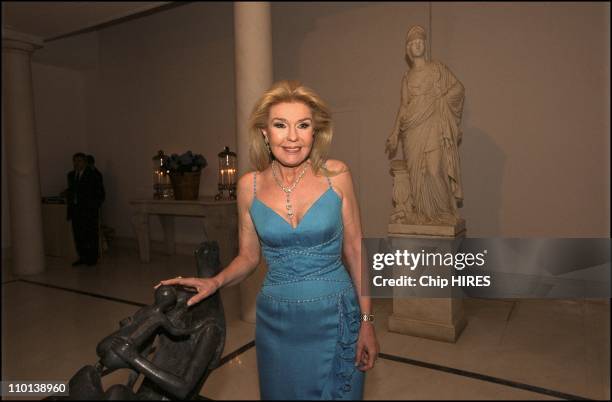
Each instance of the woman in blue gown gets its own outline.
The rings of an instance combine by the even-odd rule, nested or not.
[[[160,282],[195,288],[199,292],[188,303],[196,303],[223,287],[239,283],[257,267],[261,251],[268,265],[268,271],[256,301],[256,349],[261,399],[362,399],[365,372],[373,367],[378,353],[370,299],[361,295],[361,227],[358,207],[349,170],[340,160],[326,160],[332,136],[330,110],[316,93],[294,81],[280,81],[264,94],[256,104],[250,118],[250,157],[257,170],[244,175],[238,182],[239,254],[226,268],[213,278],[177,278]]]

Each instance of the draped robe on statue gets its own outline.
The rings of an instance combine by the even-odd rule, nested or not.
[[[402,84],[402,100],[399,116],[399,129],[409,178],[413,217],[409,223],[454,223],[458,219],[457,202],[463,199],[459,162],[458,145],[461,139],[460,125],[464,98],[464,87],[446,66],[437,61],[432,61],[419,70],[410,70],[405,73]],[[427,161],[433,157],[438,157],[437,170],[432,172],[428,166],[436,166],[436,161]]]

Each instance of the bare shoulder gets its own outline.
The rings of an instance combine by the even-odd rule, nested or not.
[[[334,189],[339,195],[343,200],[347,194],[352,194],[353,190],[353,186],[351,173],[349,168],[347,164],[339,160],[331,159],[327,161],[326,166],[331,172],[331,176],[329,178]]]
[[[342,161],[334,159],[328,159],[326,162],[326,166],[329,171],[331,171],[333,176],[338,176],[349,172],[349,167]]]
[[[252,187],[254,179],[255,172],[251,170],[251,172],[246,173],[240,177],[237,184],[237,188],[239,189],[243,189],[246,187]]]
[[[254,178],[255,172],[248,172],[241,176],[238,181],[237,186],[238,203],[245,206],[250,205],[253,198],[254,192]]]

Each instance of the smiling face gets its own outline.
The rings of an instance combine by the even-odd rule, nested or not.
[[[263,132],[264,136],[268,139],[272,153],[279,163],[285,166],[292,167],[298,166],[307,159],[310,154],[314,140],[314,133],[312,112],[306,104],[299,102],[283,102],[270,107],[267,127]]]
[[[406,45],[406,53],[410,55],[413,59],[418,57],[422,57],[424,55],[425,51],[425,43],[424,39],[416,39],[409,41]]]

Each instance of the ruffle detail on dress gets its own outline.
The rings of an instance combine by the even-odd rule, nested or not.
[[[359,312],[348,306],[348,300],[342,295],[339,299],[339,310],[340,314],[339,331],[339,336],[336,348],[336,356],[333,367],[335,375],[336,385],[334,388],[336,394],[333,399],[343,399],[345,394],[351,392],[353,376],[358,369],[355,365],[356,347],[359,333],[360,321]]]

